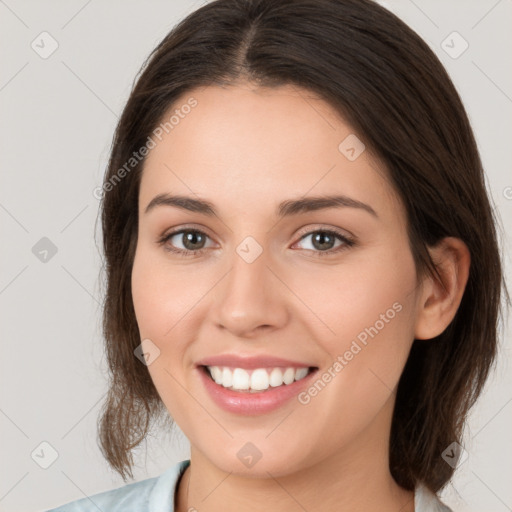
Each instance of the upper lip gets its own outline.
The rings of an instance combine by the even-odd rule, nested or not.
[[[268,355],[250,356],[242,356],[234,354],[221,354],[205,358],[197,362],[197,366],[220,366],[249,369],[273,367],[287,367],[308,368],[314,366],[310,364],[297,361],[289,360],[278,357]]]

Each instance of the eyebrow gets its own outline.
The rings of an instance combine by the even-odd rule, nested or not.
[[[369,213],[378,219],[378,215],[374,209],[367,204],[344,195],[330,195],[328,196],[313,196],[297,199],[286,200],[280,203],[276,210],[276,216],[281,218],[294,215],[330,208],[339,208],[344,207],[360,209]],[[218,215],[213,204],[206,200],[193,198],[188,196],[180,195],[173,195],[164,193],[154,197],[147,206],[144,213],[146,214],[158,206],[167,206],[176,207],[185,210],[202,214],[211,217]]]

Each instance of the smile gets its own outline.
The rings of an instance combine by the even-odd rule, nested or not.
[[[295,367],[281,368],[277,367],[271,368],[261,368],[251,369],[235,368],[216,366],[206,366],[212,378],[217,384],[234,391],[257,392],[265,391],[270,387],[275,388],[285,385],[289,385],[306,377],[314,369],[311,367],[293,368]]]
[[[298,368],[286,367],[279,368],[274,367],[248,369],[216,366],[198,366],[196,370],[207,394],[213,403],[225,411],[239,415],[251,416],[269,413],[285,405],[311,384],[314,377],[320,370],[316,367],[302,367]]]

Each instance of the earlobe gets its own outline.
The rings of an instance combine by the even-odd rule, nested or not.
[[[459,306],[467,283],[471,260],[469,250],[463,241],[454,237],[446,237],[435,246],[429,249],[431,257],[437,268],[441,279],[436,276],[427,276],[418,303],[415,332],[415,339],[430,339],[436,337],[444,331],[456,315]]]

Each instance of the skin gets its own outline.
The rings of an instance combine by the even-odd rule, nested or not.
[[[146,159],[140,187],[138,240],[132,275],[132,293],[141,339],[149,338],[161,353],[147,368],[165,406],[191,443],[191,464],[179,482],[175,505],[178,512],[194,508],[201,511],[322,511],[414,512],[414,494],[399,487],[388,470],[388,444],[396,388],[414,338],[429,339],[441,333],[455,316],[466,283],[470,261],[467,248],[459,239],[449,238],[430,250],[442,273],[442,283],[430,278],[419,280],[408,243],[405,212],[382,166],[366,150],[353,162],[338,150],[338,144],[355,131],[324,101],[297,87],[259,88],[246,82],[227,87],[209,86],[184,93],[169,112],[194,97],[199,104],[157,143]],[[221,353],[264,354],[305,361],[325,372],[350,346],[353,340],[397,302],[403,307],[325,387],[305,405],[294,398],[277,411],[257,416],[243,416],[224,411],[211,401],[194,366],[199,359]],[[280,219],[275,216],[276,205],[283,200],[335,193],[344,194],[370,205],[379,217],[351,207],[325,209]],[[161,205],[145,213],[147,204],[159,193],[182,194],[211,201],[219,214],[214,217]],[[208,236],[193,243],[203,248],[201,254],[183,256],[166,251],[157,239],[180,227],[198,229]],[[344,243],[337,239],[323,249],[313,244],[315,232],[334,228],[357,240],[355,245],[334,253]],[[249,264],[235,250],[248,235],[261,245],[262,254]],[[251,469],[242,464],[236,453],[249,441],[263,454]],[[165,244],[185,250],[193,247],[180,233]]]

